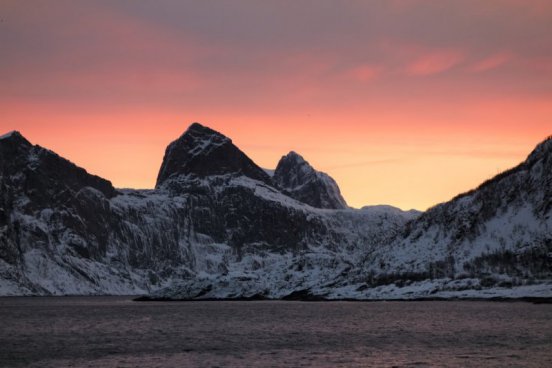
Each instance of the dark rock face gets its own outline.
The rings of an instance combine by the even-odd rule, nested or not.
[[[277,187],[284,191],[293,198],[317,208],[334,209],[343,209],[348,208],[347,204],[341,194],[338,185],[331,177],[324,173],[316,171],[311,165],[295,152],[291,152],[287,155],[282,157],[278,164],[274,174],[273,180]]]
[[[183,175],[195,175],[201,177],[213,175],[236,174],[246,176],[270,184],[270,177],[240,150],[235,146],[229,138],[207,127],[194,122],[179,139],[171,143],[167,148],[158,177],[156,187],[160,187],[167,179]]]
[[[115,195],[115,190],[110,182],[99,177],[90,174],[81,168],[52,152],[39,146],[34,146],[16,131],[0,139],[0,172],[4,185],[21,188],[28,197],[32,205],[46,205],[58,201],[64,201],[73,197],[76,192],[86,187],[91,187],[99,191],[109,198]]]
[[[71,217],[66,209],[78,207],[80,194],[86,190],[94,191],[106,201],[115,195],[115,190],[110,182],[93,175],[88,174],[85,170],[62,158],[50,151],[39,146],[33,146],[16,131],[0,139],[0,226],[6,230],[0,233],[0,241],[4,243],[5,247],[2,252],[8,262],[13,263],[20,258],[26,247],[49,243],[55,236],[56,231],[65,227],[73,227],[82,233],[88,234],[89,229],[84,223],[89,222],[98,223],[99,212],[90,211],[87,216],[77,219]],[[53,234],[47,229],[35,225],[31,231],[24,230],[22,217],[26,219],[31,218],[44,211],[48,212],[56,208],[60,210],[52,219]]]
[[[105,252],[109,230],[109,199],[115,196],[116,192],[110,182],[89,173],[54,153],[39,146],[34,146],[17,132],[13,132],[0,138],[0,260],[11,266],[10,277],[25,285],[26,276],[20,273],[25,269],[25,256],[39,249],[54,254],[56,247],[63,243],[66,254],[72,254],[92,259],[98,259]],[[81,242],[87,238],[90,242]],[[35,291],[41,290],[33,287]]]

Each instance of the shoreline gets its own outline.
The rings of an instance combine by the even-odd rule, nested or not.
[[[480,298],[472,297],[468,298],[450,297],[452,298],[437,297],[402,299],[355,299],[351,298],[331,299],[321,297],[313,298],[296,298],[292,299],[284,298],[277,299],[269,298],[263,298],[256,296],[250,297],[228,298],[183,299],[141,296],[131,300],[137,302],[260,302],[265,301],[288,302],[353,302],[357,303],[366,302],[370,303],[381,302],[426,302],[430,301],[441,302],[456,302],[460,301],[479,302],[522,302],[534,304],[552,304],[552,297],[520,297],[512,298],[502,297]]]

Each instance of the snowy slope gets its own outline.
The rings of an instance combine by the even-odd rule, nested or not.
[[[552,186],[551,182],[552,148],[550,139],[539,145],[526,162],[467,193],[422,214],[415,211],[405,212],[389,206],[374,206],[356,210],[347,208],[334,181],[328,181],[296,154],[292,155],[291,165],[269,176],[223,135],[194,123],[182,136],[168,147],[155,190],[115,190],[108,181],[90,174],[52,152],[31,144],[16,131],[0,138],[0,295],[99,294],[151,294],[157,297],[185,299],[196,298],[353,298],[358,299],[435,297],[550,296],[552,288],[550,283]],[[314,182],[316,191],[302,191]]]
[[[152,297],[182,299],[201,298],[276,298],[375,299],[552,297],[552,140],[548,139],[538,146],[525,162],[485,183],[476,189],[437,206],[420,215],[415,212],[404,212],[388,206],[366,207],[359,211],[329,211],[340,226],[344,226],[346,235],[360,240],[362,247],[312,247],[296,256],[284,256],[248,254],[241,263],[234,264],[225,275],[204,274],[185,283],[172,286],[154,293]],[[405,223],[389,226],[398,214]],[[363,212],[367,213],[364,219],[358,215]]]
[[[388,247],[382,248],[368,256],[364,266],[370,277],[381,278],[419,279],[428,278],[470,278],[485,279],[487,284],[517,285],[552,279],[552,139],[549,138],[539,145],[523,163],[482,184],[475,190],[458,196],[449,202],[435,206],[407,225],[401,235],[392,241]]]
[[[266,270],[303,263],[306,256],[331,278],[360,260],[363,249],[399,230],[410,216],[398,213],[391,218],[360,211],[339,211],[317,209],[288,196],[272,185],[270,178],[225,137],[207,128],[194,123],[183,136],[169,146],[159,177],[158,190],[114,190],[110,183],[91,175],[51,152],[32,145],[18,134],[13,134],[0,141],[2,190],[0,220],[0,292],[4,295],[31,294],[140,294],[166,287],[178,282],[221,277],[249,272],[249,267]]]

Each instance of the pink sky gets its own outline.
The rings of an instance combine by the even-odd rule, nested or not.
[[[166,144],[178,137],[193,120],[222,131],[260,165],[273,169],[279,158],[290,150],[298,151],[315,166],[336,178],[349,205],[390,204],[405,208],[423,209],[445,200],[522,161],[537,143],[552,133],[552,3],[547,1],[234,1],[230,2],[142,1],[7,1],[0,4],[0,131],[19,130],[33,142],[48,147],[120,187],[153,187]]]

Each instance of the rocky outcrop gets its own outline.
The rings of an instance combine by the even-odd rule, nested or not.
[[[62,201],[85,187],[91,187],[101,192],[107,197],[115,196],[115,190],[110,182],[97,176],[89,174],[83,169],[52,152],[37,145],[33,145],[17,131],[4,135],[0,140],[0,174],[5,185],[13,185],[24,190],[23,194],[27,195],[31,204],[44,205],[53,201]]]
[[[280,160],[274,173],[273,180],[276,186],[293,198],[317,208],[336,209],[344,209],[348,207],[340,192],[338,185],[329,175],[315,170],[302,156],[292,151]]]
[[[168,179],[173,179],[180,176],[192,176],[203,177],[230,174],[241,175],[267,183],[271,182],[270,177],[248,157],[232,143],[231,139],[217,132],[198,123],[193,123],[182,136],[167,147],[161,168],[159,172],[156,187],[160,188]]]

